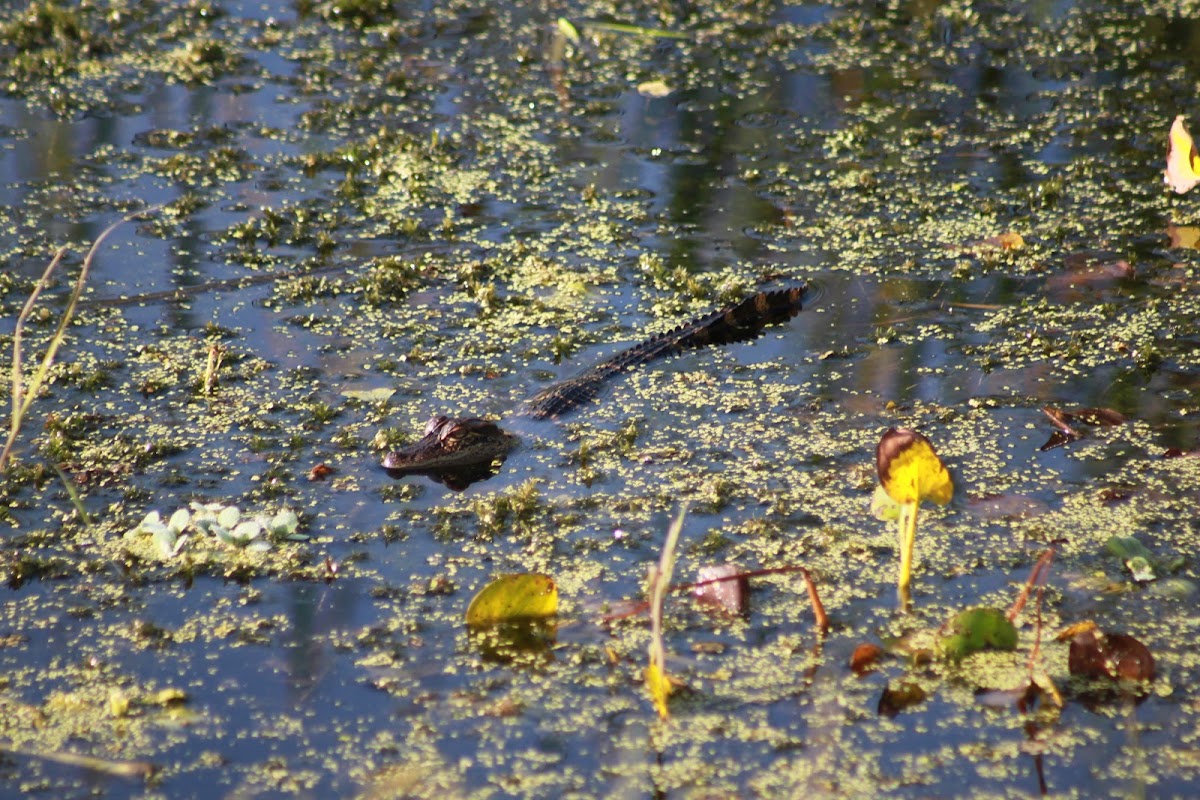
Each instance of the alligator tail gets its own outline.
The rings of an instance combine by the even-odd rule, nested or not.
[[[757,338],[765,327],[785,322],[795,316],[801,309],[807,287],[803,285],[787,289],[758,293],[736,304],[690,321],[668,332],[655,336],[621,352],[575,377],[553,385],[535,395],[525,404],[524,413],[536,419],[556,417],[595,397],[607,380],[615,375],[670,355],[697,348],[723,345]]]

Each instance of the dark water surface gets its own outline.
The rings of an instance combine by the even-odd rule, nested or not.
[[[27,380],[56,325],[89,243],[124,213],[161,208],[117,228],[96,253],[84,301],[46,389],[33,405],[1,488],[0,796],[403,797],[1191,796],[1199,779],[1196,587],[1200,459],[1162,456],[1200,448],[1200,296],[1196,289],[1197,200],[1161,189],[1166,133],[1176,113],[1193,120],[1200,28],[1173,4],[707,3],[686,4],[150,3],[107,0],[77,8],[7,3],[0,13],[0,349],[10,354],[19,309],[59,245],[71,250],[25,331]],[[509,418],[522,399],[638,340],[737,298],[803,281],[812,287],[804,312],[755,342],[692,352],[615,380],[599,398],[557,423]],[[794,573],[754,578],[745,616],[713,615],[679,594],[667,602],[667,670],[685,684],[660,722],[642,682],[650,629],[643,615],[605,625],[607,610],[639,596],[671,518],[687,503],[676,581],[718,562],[752,570],[804,565],[815,576],[833,625],[817,638],[804,585]],[[889,426],[921,429],[956,475],[954,502],[922,513],[912,614],[896,613],[894,528],[870,516],[875,444]],[[384,450],[412,439],[435,413],[498,417],[522,442],[494,476],[459,491],[418,476],[392,479],[377,466]],[[473,594],[498,573],[546,571],[563,598],[558,627],[533,646],[506,646],[467,633],[462,616]],[[246,515],[295,509],[307,539],[242,550],[197,532],[172,556],[131,527],[196,502],[236,506]],[[1041,550],[1059,547],[1041,599],[1020,616],[1018,649],[949,663],[935,655],[938,627],[966,606],[1011,604]],[[1154,684],[1096,696],[1070,679],[1061,629],[1086,620],[1145,642],[1158,664]],[[1129,420],[1052,450],[1045,408],[1110,408]],[[975,695],[1023,685],[1031,663],[1063,693],[1064,703],[989,709]],[[1111,536],[1136,537],[1151,552],[1158,579],[1139,583],[1105,547]],[[847,665],[859,643],[908,643],[860,678]],[[111,774],[124,761],[154,764],[149,780]],[[83,522],[53,465],[65,470],[92,520]],[[211,392],[203,387],[213,346],[223,354]],[[641,26],[621,33],[588,20]]]

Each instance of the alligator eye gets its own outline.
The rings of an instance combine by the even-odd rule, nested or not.
[[[452,421],[443,417],[445,423],[437,434],[439,443],[446,444],[451,444],[462,438],[467,429],[459,421]]]
[[[426,426],[424,433],[426,436],[431,435],[438,431],[439,428],[449,421],[449,418],[443,415],[431,417]]]

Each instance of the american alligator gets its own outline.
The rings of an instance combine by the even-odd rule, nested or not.
[[[793,288],[759,293],[738,303],[695,319],[670,331],[650,338],[571,378],[552,385],[534,395],[520,407],[519,415],[535,419],[557,418],[596,396],[604,384],[614,376],[661,358],[693,348],[757,339],[765,327],[787,321],[800,312],[807,287],[802,285]],[[460,489],[491,473],[493,465],[505,458],[517,442],[517,437],[503,430],[496,422],[474,417],[456,418],[437,416],[430,419],[420,440],[404,448],[387,453],[381,465],[392,475],[425,474],[451,487]]]

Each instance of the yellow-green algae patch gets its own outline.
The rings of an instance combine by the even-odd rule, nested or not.
[[[69,149],[4,215],[2,251],[20,271],[0,274],[4,316],[14,318],[49,247],[150,193],[177,199],[136,237],[171,245],[166,287],[255,276],[269,280],[86,313],[76,327],[2,487],[7,525],[0,574],[13,588],[2,643],[5,737],[24,748],[156,762],[163,793],[206,781],[226,792],[443,795],[648,793],[937,794],[965,785],[997,795],[1032,787],[1029,752],[1046,752],[1055,792],[1106,791],[1135,775],[1186,784],[1197,769],[1187,747],[1195,659],[1187,594],[1195,580],[1196,458],[1159,459],[1165,443],[1195,449],[1193,252],[1166,246],[1164,216],[1186,224],[1190,198],[1162,199],[1158,127],[1195,88],[1166,31],[1176,11],[1047,14],[1036,8],[841,3],[808,17],[700,2],[684,14],[590,3],[561,10],[574,20],[615,17],[683,32],[684,42],[594,31],[554,56],[545,17],[504,6],[446,4],[418,13],[363,2],[303,3],[276,18],[244,19],[215,4],[113,3],[39,4],[5,22],[7,103],[67,119],[132,119],[156,91],[234,113],[227,125],[182,115],[137,119],[71,161]],[[862,286],[869,312],[802,317],[754,346],[699,353],[629,375],[562,425],[530,426],[498,476],[458,494],[416,476],[392,484],[375,469],[380,450],[412,437],[431,413],[504,416],[525,396],[616,348],[754,290],[801,280]],[[1058,546],[1043,605],[1043,666],[1063,683],[1065,647],[1047,634],[1086,615],[1144,638],[1164,668],[1153,699],[1129,713],[1147,748],[1111,736],[1116,704],[1092,714],[1072,699],[1060,719],[980,709],[973,692],[1017,685],[1034,635],[1026,613],[1016,656],[975,655],[957,669],[892,659],[861,680],[844,666],[859,641],[925,637],[963,607],[1010,602],[1038,551]],[[795,574],[754,579],[747,618],[714,618],[677,595],[668,604],[668,668],[688,685],[660,724],[639,689],[647,632],[640,618],[602,626],[602,610],[633,596],[680,502],[692,503],[680,574],[723,560],[745,569],[806,565],[821,589],[834,629],[818,648],[803,587]],[[869,511],[873,444],[889,425],[916,426],[936,443],[959,484],[954,504],[922,517],[913,616],[894,615],[895,541]],[[506,654],[477,647],[460,627],[469,596],[497,572],[539,568],[557,579],[568,620],[541,649]],[[167,559],[149,537],[123,535],[152,509],[168,514],[195,501],[300,511],[309,542],[279,542],[265,555],[198,538]],[[1135,421],[1043,455],[1041,405],[1084,403],[1118,403]],[[1174,594],[1138,584],[1103,549],[1110,535],[1138,535],[1163,559],[1182,559]],[[1131,279],[1064,292],[1073,253],[1097,248],[1134,261]],[[915,682],[929,697],[892,719],[878,712],[884,686]],[[67,774],[13,759],[24,789],[76,791]],[[974,503],[993,496],[1033,498],[1028,515],[983,516]],[[66,466],[96,524],[82,524],[50,464]],[[998,251],[979,244],[1007,230],[1021,233],[1025,248]],[[29,348],[40,351],[58,308],[37,315]],[[113,270],[96,285],[99,298],[133,294]],[[4,134],[5,147],[42,138],[35,120]],[[783,84],[817,92],[813,107],[793,108]],[[641,98],[635,85],[664,79],[674,96]],[[180,708],[145,702],[166,688],[187,693]],[[347,397],[348,388],[396,390],[379,402]],[[213,344],[225,350],[212,384],[204,379]],[[1082,767],[1098,747],[1112,767]]]

